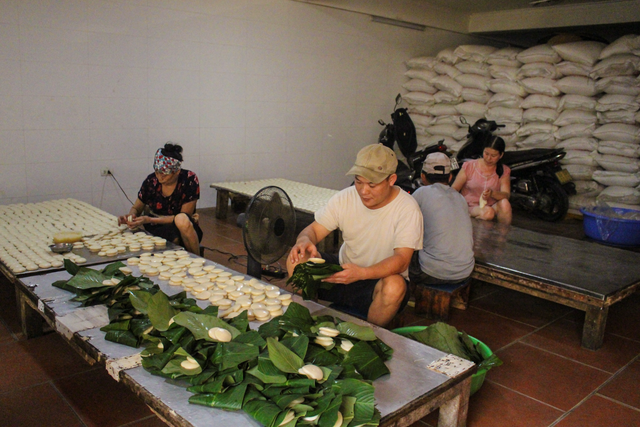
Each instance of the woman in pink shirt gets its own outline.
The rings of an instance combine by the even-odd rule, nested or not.
[[[485,144],[482,158],[464,163],[451,187],[461,192],[468,204],[470,216],[484,220],[492,220],[497,216],[498,222],[510,224],[512,219],[512,210],[509,202],[510,192],[510,168],[500,162],[505,150],[505,144],[502,138],[494,136]]]

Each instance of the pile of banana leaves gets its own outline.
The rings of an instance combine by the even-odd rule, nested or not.
[[[458,331],[455,327],[442,322],[438,322],[416,332],[404,333],[402,335],[419,342],[447,353],[453,354],[460,357],[471,361],[478,365],[478,370],[487,370],[499,366],[503,363],[495,353],[486,358],[480,353],[476,345],[464,331]]]
[[[375,405],[373,380],[390,373],[384,362],[391,358],[393,350],[375,336],[373,329],[329,316],[312,316],[306,307],[292,302],[285,313],[260,326],[258,330],[250,330],[246,311],[228,322],[217,317],[217,307],[212,306],[202,309],[182,292],[170,297],[146,279],[129,276],[107,290],[96,284],[121,274],[115,264],[99,272],[91,273],[70,263],[68,270],[75,271],[73,279],[60,282],[57,286],[79,294],[73,299],[90,304],[100,300],[108,304],[111,323],[103,328],[110,340],[133,346],[143,344],[142,365],[150,373],[171,379],[186,386],[194,394],[188,401],[192,403],[227,410],[242,410],[267,427],[288,427],[314,425],[322,427],[347,426],[377,426],[381,416]],[[314,379],[304,373],[311,364],[321,375]],[[133,281],[124,285],[124,292],[114,296],[113,289],[125,280]],[[220,340],[214,330],[224,332],[228,340]],[[326,337],[325,331],[335,332],[332,337]]]
[[[314,259],[318,262],[310,261],[298,264],[294,268],[293,273],[286,283],[292,286],[294,292],[300,292],[304,300],[316,300],[318,296],[318,289],[331,289],[335,284],[321,281],[337,272],[342,271],[341,265],[325,263],[323,259]]]

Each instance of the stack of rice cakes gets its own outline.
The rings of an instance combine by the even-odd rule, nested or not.
[[[267,285],[254,278],[248,279],[244,276],[226,270],[214,264],[205,265],[206,260],[198,257],[191,257],[187,251],[181,250],[176,251],[168,250],[161,253],[153,253],[145,252],[136,257],[132,257],[127,260],[128,266],[135,266],[145,276],[183,289],[196,299],[207,302],[218,307],[220,317],[231,319],[246,310],[250,321],[267,321],[273,317],[280,316],[290,303],[292,295],[288,293],[283,293],[276,285]],[[121,271],[130,275],[133,271],[131,267],[122,267]]]

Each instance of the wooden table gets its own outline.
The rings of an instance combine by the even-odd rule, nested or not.
[[[140,350],[103,340],[105,334],[98,329],[108,323],[106,306],[80,308],[78,303],[70,302],[71,294],[51,285],[54,281],[70,278],[66,272],[60,271],[15,280],[16,290],[31,310],[26,315],[41,317],[90,362],[103,364],[115,379],[121,381],[137,394],[167,423],[174,426],[260,426],[257,422],[243,412],[230,412],[189,404],[187,399],[191,394],[185,388],[163,378],[149,374],[140,365]],[[466,423],[471,377],[477,366],[468,363],[461,371],[447,375],[428,368],[429,363],[449,360],[451,356],[378,327],[373,326],[377,335],[395,350],[393,358],[387,363],[392,375],[375,380],[375,393],[377,405],[382,415],[381,426],[408,426],[440,407],[439,427],[463,427]],[[313,315],[329,314],[360,323],[367,323],[312,302],[302,301],[295,295],[294,300],[308,307]],[[177,291],[164,282],[159,282],[160,287],[169,295]],[[101,269],[105,265],[97,265],[95,269]],[[258,326],[252,321],[252,330]]]
[[[473,220],[474,248],[476,263],[472,277],[484,281],[565,305],[586,312],[581,345],[587,349],[596,350],[602,346],[609,307],[634,293],[640,286],[640,257],[638,253],[591,242],[544,234],[519,228],[481,220]]]
[[[229,199],[231,195],[236,195],[250,199],[261,189],[268,186],[276,186],[285,191],[291,200],[294,207],[297,211],[308,214],[312,214],[321,207],[325,206],[328,200],[339,191],[283,179],[282,178],[260,180],[231,182],[211,183],[210,187],[216,189],[217,193],[216,213],[216,217],[220,219],[226,219],[228,212]]]
[[[296,227],[298,232],[314,221],[314,212],[325,206],[330,198],[339,191],[284,179],[279,178],[261,180],[213,183],[209,186],[217,190],[216,219],[226,219],[228,215],[229,200],[240,198],[247,201],[263,188],[269,186],[276,186],[285,191],[291,200],[296,213]],[[324,239],[318,246],[319,250],[323,252],[337,253],[342,243],[342,233],[337,229]]]

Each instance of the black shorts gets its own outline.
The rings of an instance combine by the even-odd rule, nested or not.
[[[415,251],[412,257],[409,268],[409,277],[412,285],[445,285],[458,284],[466,281],[470,278],[463,279],[453,280],[442,279],[429,275],[423,271],[422,271],[419,260],[419,251]]]
[[[161,237],[173,243],[183,243],[182,241],[180,232],[174,222],[168,224],[162,224],[158,225],[154,224],[145,224],[144,226],[145,230],[155,236]],[[198,241],[201,241],[203,236],[203,232],[197,223],[194,222],[193,218],[189,215],[187,215],[191,221],[193,225],[198,237]]]
[[[329,301],[339,305],[347,307],[360,317],[366,319],[368,315],[369,308],[373,300],[373,295],[375,287],[380,279],[369,279],[365,280],[357,281],[347,285],[337,284],[329,290],[323,289],[318,289],[318,298],[322,300]],[[339,259],[338,255],[332,254],[321,253],[321,257],[328,263],[335,264],[339,264]],[[406,287],[405,297],[398,311],[399,312],[403,310],[407,303],[410,295],[406,286],[406,279],[405,282],[405,289]]]

